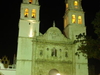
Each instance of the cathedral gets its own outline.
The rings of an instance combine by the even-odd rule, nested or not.
[[[56,27],[55,23],[53,23],[52,27],[50,27],[43,35],[39,30],[40,24],[39,17],[39,13],[40,7],[38,3],[38,0],[23,0],[22,4],[21,2],[20,15],[19,26],[18,43],[17,58],[16,71],[16,75],[88,75],[88,64],[87,59],[80,54],[80,56],[76,56],[75,53],[77,52],[78,46],[80,44],[77,44],[73,43],[76,38],[76,36],[80,34],[81,33],[86,33],[86,29],[84,19],[84,13],[81,4],[81,0],[65,0],[66,6],[66,8],[64,18],[64,33],[63,35],[59,28]]]

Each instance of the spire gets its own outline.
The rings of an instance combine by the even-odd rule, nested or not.
[[[55,27],[55,21],[53,21],[53,27]]]

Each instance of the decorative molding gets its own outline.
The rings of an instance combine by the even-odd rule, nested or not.
[[[37,37],[37,41],[39,41],[44,42],[42,41],[49,42],[53,42],[58,43],[59,42],[63,43],[67,43],[71,41],[71,40],[65,37],[57,27],[50,27],[45,34]]]
[[[49,60],[38,59],[34,61],[37,63],[42,63],[40,62],[45,63],[64,63],[71,64],[74,63],[70,60],[64,61],[65,60],[61,61],[58,60],[56,61]]]

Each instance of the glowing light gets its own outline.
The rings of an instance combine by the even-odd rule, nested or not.
[[[28,17],[28,13],[29,11],[26,7],[24,15],[26,17]]]
[[[78,16],[78,24],[82,24],[82,17],[80,16]]]
[[[31,28],[30,31],[29,37],[33,37],[33,30]]]
[[[34,36],[33,29],[33,25],[30,25],[29,37],[33,37]]]
[[[60,73],[55,74],[58,75],[60,75]]]
[[[26,20],[29,21],[31,23],[36,23],[36,21],[32,20]]]
[[[68,8],[68,2],[66,5],[66,8]]]
[[[77,6],[78,6],[78,2],[76,1],[74,1],[74,5]]]
[[[29,3],[32,3],[32,0],[29,0]]]
[[[72,23],[76,23],[76,19],[75,15],[72,15]]]
[[[32,18],[35,18],[36,16],[36,10],[34,9],[32,9]]]

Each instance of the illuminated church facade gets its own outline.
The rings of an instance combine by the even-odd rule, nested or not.
[[[75,53],[77,52],[78,46],[80,44],[75,44],[74,41],[76,39],[76,35],[78,35],[81,33],[86,33],[86,29],[84,19],[84,13],[81,4],[81,0],[65,0],[66,5],[66,9],[64,17],[64,35],[57,27],[56,28],[54,23],[52,28],[51,26],[44,34],[42,34],[40,33],[39,28],[39,13],[40,7],[38,3],[38,0],[23,0],[23,3],[22,1],[20,11],[19,30],[18,43],[17,58],[16,71],[16,75],[88,75],[88,64],[87,59],[80,54],[80,56],[76,56]]]

